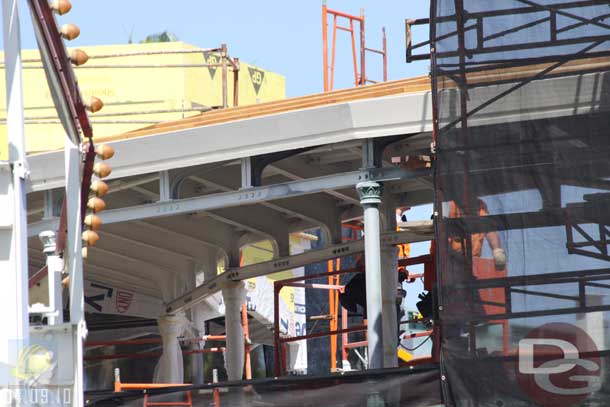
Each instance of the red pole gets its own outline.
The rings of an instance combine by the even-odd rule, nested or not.
[[[335,312],[335,294],[334,290],[328,290],[329,302],[329,314],[331,315],[330,326],[330,331],[336,330],[336,320],[337,316]],[[337,339],[337,335],[331,335],[329,339],[330,339],[330,366],[331,372],[336,371],[337,363],[336,364]],[[327,270],[329,273],[334,271],[334,266],[335,262],[334,258],[327,261]],[[334,276],[328,276],[328,281],[329,285],[333,285],[334,281]]]
[[[362,21],[363,17],[362,15],[360,16],[351,15],[346,13],[335,10],[329,9],[327,9],[327,11],[330,15],[331,14],[335,15],[339,17],[343,17],[347,19],[352,19],[358,21]]]
[[[386,32],[385,27],[382,27],[382,37],[383,57],[383,78],[384,82],[388,80],[387,63],[388,62],[387,57],[387,45]]]
[[[275,376],[279,377],[281,375],[280,364],[280,328],[279,301],[279,293],[281,289],[281,285],[276,281],[274,284],[274,357],[274,362]]]
[[[360,43],[361,73],[360,84],[365,86],[366,82],[365,55],[366,55],[365,36],[365,26],[364,13],[364,9],[361,9],[360,32]]]
[[[337,16],[335,15],[333,19],[333,29],[331,46],[332,48],[331,54],[332,54],[331,58],[330,73],[330,84],[328,88],[329,92],[333,89],[334,85],[334,70],[335,66],[336,44],[337,21]]]
[[[322,6],[322,26],[323,48],[323,81],[324,91],[327,92],[329,83],[328,76],[328,44],[327,21],[327,10],[326,1],[324,0]]]
[[[354,81],[355,86],[358,86],[358,82],[359,80],[358,75],[357,56],[355,40],[355,32],[354,27],[353,20],[350,19],[350,24],[351,40],[353,59],[353,67],[354,71],[355,83]]]

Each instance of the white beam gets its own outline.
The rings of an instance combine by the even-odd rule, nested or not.
[[[236,191],[175,200],[167,202],[156,202],[151,204],[135,206],[107,211],[101,214],[102,219],[106,224],[133,220],[167,216],[200,211],[247,205],[276,199],[300,196],[321,192],[326,190],[352,187],[361,180],[395,180],[429,175],[429,170],[417,171],[409,171],[397,168],[363,170],[291,182]]]

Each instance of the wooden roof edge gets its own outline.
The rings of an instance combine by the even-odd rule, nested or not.
[[[359,100],[382,97],[411,92],[425,91],[429,89],[429,79],[427,75],[418,77],[385,82],[376,84],[347,89],[290,98],[257,104],[220,109],[199,114],[185,118],[161,123],[136,129],[129,132],[110,136],[96,138],[97,141],[110,141],[147,136],[182,129],[197,127],[271,115],[286,112]]]

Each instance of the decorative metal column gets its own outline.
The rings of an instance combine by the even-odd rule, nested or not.
[[[381,202],[382,184],[375,182],[369,181],[358,183],[356,187],[362,204],[364,208],[365,265],[367,318],[368,348],[368,369],[383,368],[382,289],[382,283],[380,253],[380,227],[379,206]]]

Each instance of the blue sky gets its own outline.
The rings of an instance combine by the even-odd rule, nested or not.
[[[172,32],[182,41],[206,48],[216,46],[223,42],[227,43],[231,54],[245,61],[282,74],[286,76],[288,97],[314,93],[322,91],[322,74],[321,1],[238,0],[233,2],[192,0],[165,1],[155,0],[108,0],[102,1],[72,0],[73,8],[70,13],[59,18],[60,23],[75,22],[81,29],[80,37],[68,45],[74,46],[127,43],[131,33],[136,42],[152,33],[165,30]],[[367,47],[381,48],[381,26],[386,26],[388,40],[389,78],[395,79],[428,73],[428,62],[407,65],[404,60],[404,19],[428,16],[429,1],[370,0],[350,1],[329,0],[327,7],[357,15],[361,7],[365,8]],[[353,81],[349,55],[350,45],[348,33],[339,31],[337,41],[336,88],[349,87]],[[36,47],[26,2],[21,0],[22,48],[27,49]],[[369,53],[367,75],[373,79],[381,78],[380,56]],[[414,33],[416,41],[427,36],[427,28],[421,28]]]

